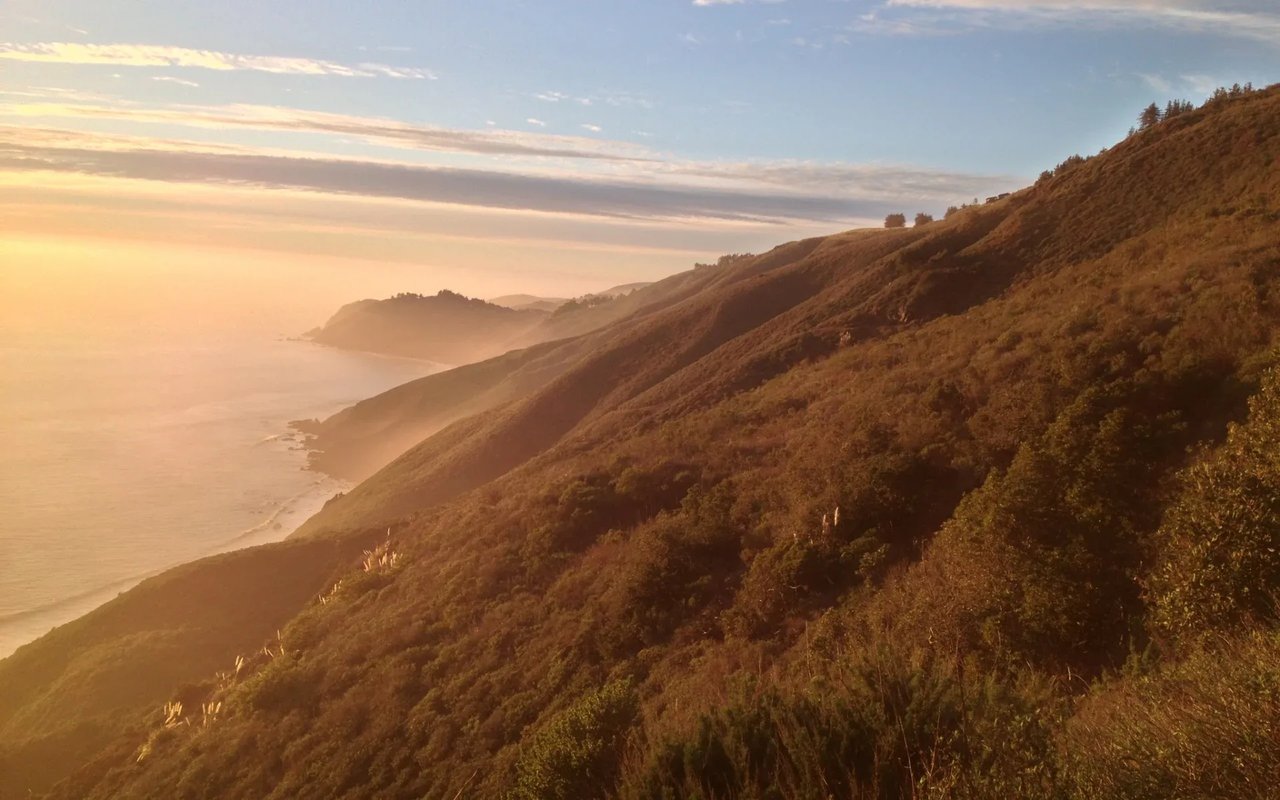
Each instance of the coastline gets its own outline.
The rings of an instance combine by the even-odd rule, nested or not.
[[[183,564],[221,554],[284,540],[316,513],[337,493],[347,491],[351,483],[324,474],[310,483],[303,491],[281,502],[261,521],[192,558],[178,560],[166,566],[135,575],[33,608],[0,616],[0,661],[54,629],[90,613],[146,580]]]
[[[252,468],[248,482],[213,513],[191,518],[191,527],[205,531],[187,547],[179,543],[188,536],[184,523],[172,514],[157,524],[140,517],[136,527],[155,529],[158,540],[173,541],[176,546],[132,556],[130,547],[148,546],[136,540],[129,544],[113,544],[111,539],[101,541],[124,568],[92,579],[57,584],[63,591],[37,598],[28,606],[12,603],[0,617],[0,660],[52,630],[89,613],[147,579],[180,565],[227,552],[285,540],[337,494],[349,490],[354,483],[314,467],[306,434],[289,421],[292,417],[315,414],[324,419],[360,400],[440,368],[434,362],[324,347],[316,350],[342,354],[352,359],[323,359],[328,365],[310,374],[306,381],[278,388],[253,386],[252,391],[262,390],[235,411],[240,420],[233,436],[254,436],[235,446],[238,469]],[[303,353],[290,357],[284,350],[271,357],[282,363],[315,363],[314,357]],[[201,473],[212,489],[227,495],[223,477]],[[212,419],[225,426],[227,405],[216,397],[208,402],[220,412]],[[200,434],[219,436],[219,445],[226,453],[226,427],[219,430],[205,430]],[[262,397],[275,397],[278,391],[286,403],[260,406]],[[289,345],[319,343],[273,336],[274,341]],[[180,420],[190,416],[190,409],[166,412]],[[154,425],[150,432],[161,440],[170,435]],[[282,479],[252,478],[258,475],[282,475]],[[266,494],[259,500],[252,499],[255,493]],[[332,386],[346,387],[334,393]]]

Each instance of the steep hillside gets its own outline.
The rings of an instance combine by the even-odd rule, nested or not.
[[[386,532],[363,532],[324,542],[292,542],[244,550],[185,565],[148,580],[86,616],[61,627],[0,662],[0,797],[27,797],[29,789],[41,791],[92,757],[124,730],[143,730],[157,699],[177,699],[193,710],[204,698],[197,684],[221,670],[234,670],[234,655],[253,657],[296,614],[351,567],[365,548],[373,547]]]
[[[304,603],[277,635],[183,638],[226,672],[246,637],[269,649],[235,674],[162,674],[146,620],[158,598],[131,592],[116,602],[145,621],[130,633],[90,615],[0,662],[0,756],[19,771],[3,785],[11,797],[67,774],[51,797],[973,798],[1268,797],[1280,758],[1272,736],[1280,662],[1274,593],[1280,592],[1280,357],[1280,88],[1221,99],[1131,137],[1098,157],[1065,165],[1014,196],[914,229],[841,233],[702,268],[648,288],[649,303],[597,331],[414,383],[348,411],[320,436],[348,448],[387,429],[446,424],[316,516],[298,540],[241,554],[236,593],[271,594],[257,567],[295,547],[383,543]],[[57,743],[91,714],[71,709],[84,696],[112,697],[120,670],[156,678],[114,704],[130,723],[105,722],[75,750]],[[92,643],[72,672],[58,657],[78,642]],[[162,701],[187,697],[215,705],[161,709]],[[491,399],[468,407],[467,380]]]
[[[325,420],[299,422],[296,426],[313,437],[309,442],[314,466],[332,474],[360,481],[414,445],[450,423],[524,397],[553,380],[593,351],[607,348],[617,334],[616,328],[627,328],[705,289],[718,278],[713,270],[703,269],[673,276],[655,284],[635,285],[614,290],[609,303],[581,307],[569,313],[553,315],[526,337],[531,340],[555,337],[558,341],[531,345],[479,363],[467,365],[414,381],[352,406]]]

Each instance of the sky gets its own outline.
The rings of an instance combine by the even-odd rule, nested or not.
[[[0,270],[31,275],[91,268],[97,280],[144,265],[170,275],[220,262],[303,289],[324,285],[324,300],[448,288],[483,297],[517,292],[569,296],[673,273],[726,252],[757,252],[792,239],[876,224],[889,212],[930,212],[1022,186],[1072,153],[1090,154],[1121,139],[1147,103],[1183,97],[1199,103],[1219,84],[1280,82],[1280,1],[1264,0],[579,0],[434,2],[426,0],[0,0]]]

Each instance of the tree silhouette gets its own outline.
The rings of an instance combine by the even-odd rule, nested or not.
[[[917,227],[922,226],[933,222],[934,220],[933,216],[920,211],[915,217],[914,224]]]
[[[899,213],[894,213],[886,216],[884,224],[886,228],[902,228],[906,226],[906,218],[905,214]]]
[[[1156,103],[1152,103],[1142,111],[1138,118],[1140,130],[1146,130],[1158,124],[1162,118],[1162,111]]]

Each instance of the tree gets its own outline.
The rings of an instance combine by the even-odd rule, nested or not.
[[[960,208],[954,205],[947,207],[944,215],[944,219],[948,219],[950,218],[960,211]]]
[[[902,228],[906,226],[906,218],[905,214],[899,213],[894,213],[886,216],[884,224],[886,228]]]
[[[1183,100],[1170,100],[1165,107],[1163,114],[1163,119],[1170,119],[1195,109],[1191,102]]]
[[[933,222],[934,220],[933,216],[920,211],[915,217],[914,222],[915,227],[919,227]]]
[[[1162,119],[1162,112],[1158,105],[1153,102],[1141,112],[1138,119],[1140,130],[1146,130],[1151,128],[1158,124]]]

